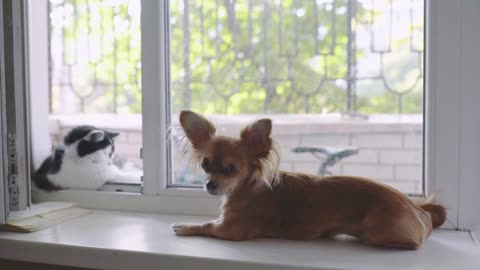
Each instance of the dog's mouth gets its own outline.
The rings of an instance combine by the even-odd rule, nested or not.
[[[214,191],[207,190],[207,191],[210,195],[219,196],[224,194],[222,193],[220,193],[217,191],[216,190]]]
[[[226,193],[222,190],[212,190],[214,191],[206,189],[207,193],[211,194],[209,195],[219,196],[223,195]]]
[[[217,196],[221,196],[229,194],[233,189],[234,188],[223,189],[209,190],[205,188],[204,190],[209,194],[212,195]]]
[[[219,187],[213,190],[212,189],[208,189],[206,184],[203,185],[203,190],[209,194],[212,195],[216,196],[220,196],[225,194],[224,190]]]

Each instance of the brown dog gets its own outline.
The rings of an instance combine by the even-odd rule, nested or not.
[[[201,165],[209,177],[205,189],[211,194],[225,196],[220,219],[200,225],[177,224],[171,225],[178,236],[204,236],[237,241],[266,237],[304,240],[343,234],[354,236],[372,245],[396,248],[417,249],[430,234],[432,229],[441,226],[446,218],[446,212],[443,206],[426,201],[416,204],[403,194],[390,187],[361,177],[345,176],[320,177],[313,175],[286,172],[278,170],[279,155],[275,144],[270,136],[272,125],[270,119],[262,119],[244,128],[239,139],[219,136],[215,136],[215,128],[207,119],[191,111],[181,111],[180,122],[187,137],[191,143],[193,156]]]

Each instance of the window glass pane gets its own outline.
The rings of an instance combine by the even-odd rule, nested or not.
[[[171,48],[171,93],[173,121],[177,121],[179,111],[185,108],[206,114],[217,124],[217,133],[238,136],[240,129],[249,121],[266,116],[272,119],[274,124],[273,133],[282,150],[281,169],[317,174],[354,175],[369,177],[409,193],[422,193],[423,109],[423,73],[424,1],[356,0],[289,1],[266,0],[262,1],[171,0],[170,4]],[[173,185],[201,184],[201,175],[189,169],[181,150],[181,135],[178,131],[173,146]]]
[[[120,169],[121,173],[134,174],[111,177],[110,181],[115,181],[124,183],[135,182],[139,184],[142,167],[140,152],[142,145],[141,54],[140,9],[140,0],[114,0],[110,1],[92,0],[49,0],[49,55],[50,65],[49,114],[50,133],[54,147],[62,145],[65,135],[73,128],[83,125],[91,125],[99,129],[120,134],[114,138],[115,152],[113,156],[114,165]]]

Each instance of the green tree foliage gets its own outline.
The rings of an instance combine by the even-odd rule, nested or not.
[[[347,95],[348,61],[353,66],[367,58],[368,50],[355,47],[355,37],[347,32],[347,24],[351,23],[353,31],[363,24],[367,29],[373,15],[381,17],[385,11],[372,11],[363,0],[353,1],[355,19],[349,18],[348,0],[324,1],[267,0],[263,1],[231,0],[171,0],[170,5],[171,98],[174,112],[188,107],[204,113],[240,114],[245,113],[313,113],[346,111]],[[88,68],[82,70],[76,75],[87,77],[89,82],[77,84],[78,92],[90,101],[86,110],[98,111],[102,106],[112,110],[115,103],[117,112],[141,113],[140,17],[138,0],[109,1],[89,0],[50,0],[53,32],[63,30],[64,65],[76,64],[84,52],[79,54],[78,40],[88,36],[91,45],[98,48],[98,53],[88,53]],[[367,114],[399,112],[400,102],[402,112],[421,113],[423,100],[422,80],[415,54],[403,49],[404,53],[384,54],[384,68],[382,72],[385,83],[380,80],[350,80],[353,90],[354,110]],[[393,49],[410,47],[410,40],[393,40]],[[55,20],[55,14],[70,13],[71,19]],[[347,50],[350,41],[354,50],[349,60]]]

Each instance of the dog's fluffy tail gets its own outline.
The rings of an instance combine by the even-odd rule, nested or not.
[[[443,206],[434,202],[435,196],[436,195],[431,195],[424,200],[422,201],[416,202],[418,206],[422,208],[425,211],[429,213],[432,221],[432,224],[433,228],[437,228],[441,226],[446,220],[446,208]]]

